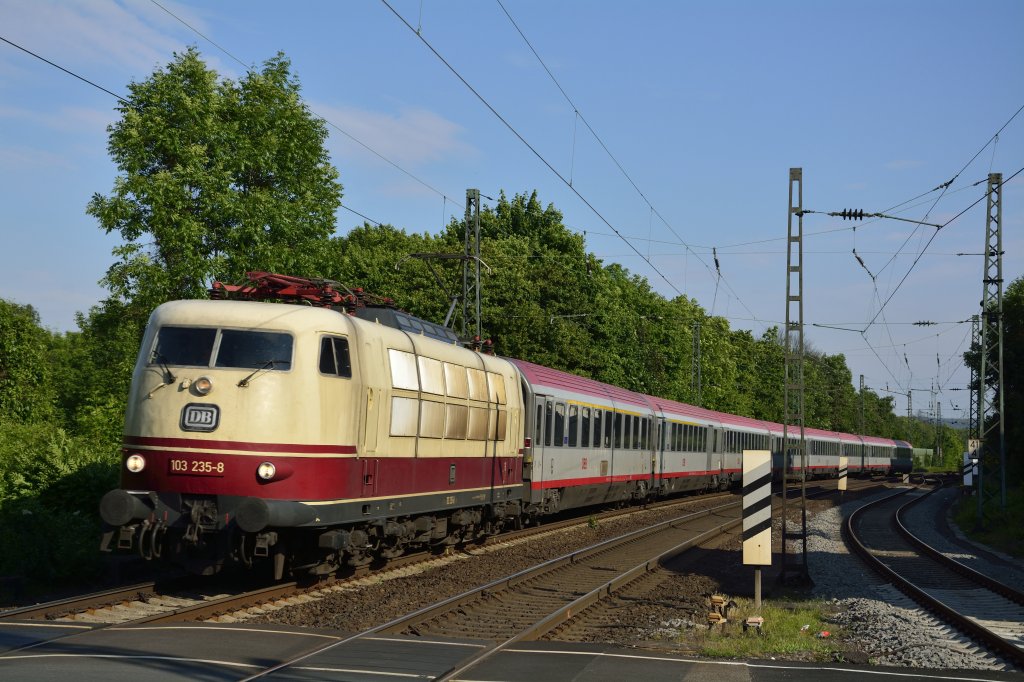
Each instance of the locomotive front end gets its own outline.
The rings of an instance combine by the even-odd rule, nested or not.
[[[274,559],[275,575],[282,573],[287,532],[323,523],[313,502],[336,497],[340,483],[338,461],[355,456],[355,406],[348,348],[349,317],[329,309],[267,303],[226,301],[176,301],[159,306],[151,317],[134,370],[122,450],[121,487],[104,495],[99,508],[106,527],[101,549],[136,551],[145,558],[163,558],[200,574],[216,573],[228,561],[249,564],[260,558]],[[325,418],[321,405],[330,404],[332,413]]]

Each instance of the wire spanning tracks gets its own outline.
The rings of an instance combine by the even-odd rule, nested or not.
[[[906,509],[925,497],[915,490],[912,501],[904,503],[900,496],[911,491],[904,491],[861,507],[847,519],[844,529],[854,548],[877,571],[916,601],[939,615],[974,639],[1020,667],[1024,665],[1024,594],[977,572],[949,558],[917,539],[901,520]]]

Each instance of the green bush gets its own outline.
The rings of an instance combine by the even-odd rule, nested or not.
[[[1024,518],[1024,488],[1008,488],[1006,508],[1001,508],[999,495],[991,495],[991,491],[986,491],[982,522],[978,523],[976,497],[965,497],[960,500],[954,514],[957,525],[972,539],[1019,558],[1024,558],[1024,527],[1019,521]]]
[[[92,577],[99,564],[98,546],[100,531],[98,503],[104,493],[117,485],[118,459],[115,448],[68,435],[65,431],[47,424],[23,424],[0,420],[0,535],[3,539],[4,551],[0,553],[0,576],[23,578],[40,586],[52,586],[55,581]]]

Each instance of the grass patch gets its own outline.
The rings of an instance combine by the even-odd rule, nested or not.
[[[691,645],[703,656],[726,658],[783,658],[791,660],[834,661],[842,657],[842,638],[836,634],[836,626],[829,624],[826,618],[834,611],[828,603],[820,601],[808,601],[793,605],[777,605],[763,601],[760,613],[754,613],[753,600],[739,599],[726,624],[709,629],[699,628],[688,633]],[[748,616],[761,615],[764,621],[760,634],[752,628],[745,632],[742,626]],[[827,638],[815,636],[824,631],[831,633]]]

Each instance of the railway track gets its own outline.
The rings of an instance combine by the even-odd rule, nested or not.
[[[652,568],[659,560],[741,524],[741,501],[736,501],[657,524],[560,557],[490,583],[279,664],[247,679],[255,679],[295,665],[335,647],[348,646],[381,637],[404,635],[453,638],[492,639],[496,645],[476,650],[454,668],[433,679],[448,680],[515,642],[537,638],[620,584]],[[637,565],[637,556],[654,557]],[[539,621],[536,614],[546,614]]]
[[[375,570],[362,569],[342,578],[323,581],[312,585],[291,581],[239,591],[235,589],[218,589],[192,577],[161,584],[151,581],[0,612],[0,620],[43,620],[111,625],[118,624],[148,624],[203,620],[232,622],[278,609],[314,600],[325,592],[343,589],[368,575],[378,580],[390,574],[405,575],[427,569],[451,559],[424,551],[390,560],[386,565]],[[556,533],[594,521],[598,522],[637,512],[636,506],[605,511],[587,516],[562,519],[493,537],[485,545],[487,551]],[[731,492],[675,499],[650,504],[645,508],[651,510],[668,509],[732,497]]]
[[[518,601],[520,596],[499,598],[498,583],[529,585],[537,583],[524,572],[477,590],[479,602],[500,605],[483,620],[462,629],[458,625],[429,633],[477,638],[490,636],[499,643],[482,649],[482,653],[494,652],[514,641],[534,639],[568,621],[594,603],[655,569],[664,557],[681,552],[684,545],[702,542],[739,524],[740,500],[729,494],[685,498],[659,503],[652,508],[675,508],[732,497],[735,501],[701,512],[694,513],[632,533],[631,544],[615,558],[610,555],[613,546],[627,541],[621,538],[563,557],[564,573],[552,586],[533,588],[542,598],[560,590],[562,597],[545,610],[527,606],[516,609],[515,632],[487,631],[482,624],[512,620],[509,600]],[[116,624],[150,624],[174,621],[221,620],[245,620],[244,613],[263,613],[283,606],[316,600],[318,591],[353,589],[352,583],[361,579],[376,582],[389,572],[417,571],[416,563],[473,558],[469,555],[462,557],[410,557],[392,561],[384,570],[307,589],[294,583],[283,583],[235,595],[212,594],[168,596],[154,583],[143,583],[125,588],[0,613],[0,620],[47,619],[51,622],[67,620],[89,621],[103,627]],[[486,551],[524,542],[541,535],[557,533],[567,527],[639,511],[634,508],[551,523],[503,536],[473,551]],[[427,622],[442,623],[447,619],[431,616],[437,606],[335,642],[331,646],[355,642],[362,638],[385,637],[394,632],[427,632]],[[809,496],[835,492],[834,482],[809,485]],[[267,669],[256,676],[297,663],[293,659]],[[557,560],[544,565],[547,572],[558,573]],[[676,535],[653,539],[671,526]],[[459,664],[461,671],[481,658]],[[538,621],[535,613],[550,614]],[[589,565],[582,560],[592,555]],[[522,618],[533,621],[523,626]]]
[[[189,621],[238,622],[286,607],[314,601],[331,592],[357,588],[360,580],[378,580],[404,576],[428,570],[452,560],[451,554],[444,556],[423,552],[393,559],[385,566],[372,571],[364,569],[342,578],[323,581],[312,585],[292,581],[242,590],[211,587],[209,582],[186,578],[163,583],[149,582],[0,612],[0,621],[25,620],[43,620],[104,625],[151,624]],[[559,520],[493,537],[483,546],[475,546],[474,551],[492,551],[549,535],[592,522],[598,523],[620,516],[638,513],[636,506]],[[731,492],[655,502],[644,508],[650,510],[675,509],[733,497]],[[832,492],[834,482],[810,487],[811,494]]]
[[[1002,584],[963,565],[917,539],[902,521],[907,509],[920,502],[927,495],[917,492],[908,503],[902,496],[911,492],[906,490],[862,507],[849,516],[843,528],[852,546],[872,568],[925,608],[935,613],[985,647],[1010,661],[1019,668],[1024,667],[1024,593]],[[926,494],[933,494],[938,486]]]
[[[711,509],[670,520],[568,554],[468,591],[277,665],[247,679],[255,679],[290,666],[300,666],[306,659],[336,647],[359,647],[361,639],[366,646],[389,637],[413,636],[429,642],[440,637],[445,641],[491,639],[495,644],[479,648],[455,667],[439,673],[435,679],[446,680],[459,676],[499,651],[517,642],[543,638],[620,591],[649,579],[667,559],[737,528],[741,522],[741,502],[737,500]],[[837,492],[833,484],[811,486],[808,496],[821,496]],[[851,491],[872,487],[877,483],[867,482],[851,486]]]

